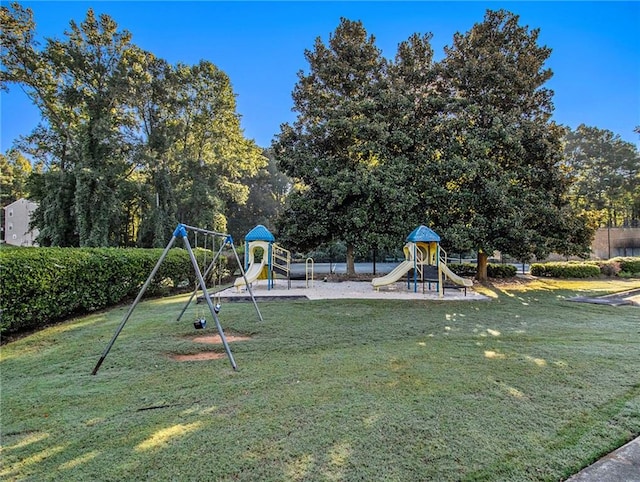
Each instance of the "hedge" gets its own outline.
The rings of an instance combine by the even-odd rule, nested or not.
[[[626,273],[631,276],[640,276],[640,257],[619,257],[612,260],[620,265],[620,270],[622,273]]]
[[[513,265],[509,264],[499,264],[489,263],[487,266],[487,276],[490,278],[510,278],[516,276],[517,272],[517,268]],[[456,274],[465,277],[475,277],[477,273],[477,268],[475,264],[466,263],[460,264],[451,263],[446,265]]]
[[[596,263],[580,262],[550,262],[545,264],[537,263],[532,264],[530,269],[531,275],[542,277],[567,278],[588,278],[600,276],[601,272],[600,268]]]
[[[135,297],[155,266],[162,253],[163,249],[81,248],[21,248],[21,249],[0,249],[0,335],[22,332],[42,327],[74,315],[84,314],[110,306]],[[190,289],[195,284],[195,274],[187,251],[180,248],[172,248],[146,291],[145,296],[161,295],[182,288]],[[195,249],[201,268],[204,264],[205,250]]]

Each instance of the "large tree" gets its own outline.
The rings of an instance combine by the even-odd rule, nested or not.
[[[41,238],[47,238],[43,244],[72,244],[75,240],[67,238],[66,229],[60,232],[55,216],[64,220],[64,225],[74,224],[80,246],[117,245],[121,205],[119,191],[126,176],[132,172],[127,161],[127,144],[123,138],[123,129],[130,126],[131,120],[124,108],[128,65],[125,61],[125,54],[130,45],[130,33],[118,31],[116,23],[106,15],[96,17],[91,8],[82,24],[71,21],[65,40],[48,39],[44,50],[37,50],[32,12],[13,3],[10,9],[2,6],[2,21],[10,27],[3,32],[2,73],[3,88],[14,82],[23,88],[41,110],[43,122],[26,140],[25,145],[32,155],[47,164],[36,222],[42,222]],[[69,197],[59,195],[70,188],[74,190],[73,205],[69,205]]]
[[[573,203],[577,208],[586,210],[596,218],[601,225],[614,226],[640,226],[640,155],[635,145],[624,141],[619,136],[608,130],[600,129],[582,124],[575,131],[569,130],[565,137],[565,152],[566,160],[573,182],[570,193]]]
[[[40,230],[40,244],[65,246],[144,245],[163,246],[177,221],[224,230],[228,203],[245,203],[249,192],[243,180],[256,174],[267,163],[259,148],[243,134],[229,77],[212,63],[203,61],[193,66],[182,65],[172,66],[133,45],[129,32],[119,30],[114,20],[106,15],[96,16],[91,8],[82,23],[71,21],[69,30],[62,39],[47,39],[42,49],[37,42],[32,12],[16,3],[0,9],[2,22],[1,83],[5,90],[11,84],[21,87],[40,109],[43,122],[20,142],[20,148],[45,168],[33,183],[32,197],[41,203],[33,221]]]
[[[301,249],[308,249],[333,240],[341,240],[347,245],[347,274],[354,274],[354,248],[372,242],[371,234],[376,232],[373,216],[374,196],[385,196],[380,191],[381,170],[384,160],[381,156],[381,148],[388,134],[388,126],[378,98],[385,89],[386,77],[386,63],[372,36],[368,36],[361,23],[348,20],[343,18],[326,45],[320,38],[316,39],[313,51],[305,50],[305,56],[309,64],[309,73],[300,72],[293,94],[294,110],[299,114],[293,125],[284,124],[273,148],[281,169],[296,181],[278,226],[281,236]]]
[[[137,49],[130,52],[131,61],[137,63],[140,68],[132,69],[130,76],[130,104],[138,120],[133,161],[139,166],[143,179],[138,199],[141,216],[137,239],[138,243],[143,246],[161,247],[165,245],[176,225],[177,213],[177,204],[172,173],[173,167],[171,151],[180,133],[177,120],[178,107],[177,93],[181,85],[173,67],[164,60],[155,57],[152,53]]]
[[[177,214],[180,221],[226,231],[226,209],[230,203],[245,204],[250,190],[242,181],[247,177],[254,177],[268,162],[255,142],[244,138],[236,108],[236,102],[229,77],[209,61],[202,61],[191,67],[180,65],[176,68],[181,88],[177,91],[179,108],[176,121],[181,133],[172,151],[176,165]]]
[[[33,220],[40,230],[39,241],[41,245],[53,244],[61,246],[78,245],[74,197],[76,180],[73,171],[76,137],[73,132],[79,123],[79,115],[69,103],[58,102],[58,79],[55,69],[49,68],[51,62],[46,51],[41,50],[35,34],[35,23],[32,10],[23,8],[19,3],[12,3],[10,7],[0,6],[0,18],[2,27],[0,31],[1,57],[0,86],[6,91],[12,83],[20,87],[40,110],[42,121],[30,135],[19,144],[21,150],[31,155],[43,168],[43,175],[33,185],[31,196],[40,203]]]
[[[291,185],[290,179],[278,170],[276,161],[271,149],[264,149],[262,155],[268,159],[268,165],[261,169],[256,176],[246,176],[241,183],[249,188],[249,195],[246,204],[235,202],[229,202],[227,230],[235,238],[240,239],[254,227],[259,224],[265,225],[269,230],[275,230],[274,222],[283,208]]]
[[[386,196],[380,197],[379,202],[388,205],[379,211],[388,214],[390,225],[395,226],[395,247],[418,225],[427,224],[433,225],[434,220],[429,217],[429,208],[434,190],[439,189],[433,174],[433,163],[440,157],[439,138],[443,97],[438,90],[439,75],[437,66],[434,62],[430,34],[423,35],[413,34],[407,40],[400,43],[394,60],[389,67],[389,89],[385,96],[385,111],[389,124],[389,135],[387,139],[385,155],[387,171],[386,178],[394,181],[387,184]]]
[[[539,30],[519,25],[519,16],[505,11],[487,11],[483,22],[475,25],[465,34],[456,33],[452,46],[445,49],[446,56],[442,63],[443,94],[450,100],[444,111],[441,128],[446,132],[440,164],[436,170],[441,190],[431,211],[444,237],[451,246],[460,250],[475,249],[478,254],[478,279],[486,279],[487,258],[495,249],[524,260],[532,255],[543,257],[553,250],[560,250],[568,254],[585,253],[588,249],[590,232],[569,205],[567,195],[568,181],[561,169],[563,158],[561,139],[564,130],[550,120],[553,110],[552,91],[544,86],[553,73],[544,66],[552,50],[538,44]]]

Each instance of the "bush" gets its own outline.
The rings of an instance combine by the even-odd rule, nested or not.
[[[489,263],[487,267],[487,276],[490,278],[509,278],[514,277],[517,273],[517,268],[510,264],[499,264]],[[475,264],[466,263],[460,264],[453,264],[446,264],[453,272],[459,276],[471,278],[475,277],[477,273],[477,268]]]
[[[464,277],[475,277],[477,272],[477,268],[475,264],[465,263],[460,264],[448,263],[447,266],[450,270],[459,276]]]
[[[600,271],[603,276],[612,277],[617,276],[621,270],[620,263],[611,260],[607,261],[596,261],[595,264],[599,267]]]
[[[513,265],[509,264],[494,264],[490,263],[487,267],[487,276],[490,278],[510,278],[516,276],[517,272],[517,268]]]
[[[26,248],[15,250],[0,250],[0,334],[15,333],[35,329],[77,314],[84,314],[116,304],[135,296],[151,273],[162,253],[163,249],[77,248]],[[193,287],[196,276],[187,251],[179,248],[170,250],[147,290],[146,296],[164,294],[180,287]],[[194,254],[203,267],[205,249],[196,249]]]
[[[597,264],[590,262],[552,262],[543,264],[537,263],[531,265],[531,273],[533,276],[562,278],[588,278],[600,276],[600,269]]]
[[[640,257],[621,257],[619,258],[614,258],[615,262],[619,263],[621,272],[629,275],[628,277],[640,276]]]

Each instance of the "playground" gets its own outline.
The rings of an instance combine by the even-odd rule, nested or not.
[[[406,282],[395,282],[387,286],[382,290],[374,290],[370,281],[325,281],[321,278],[310,283],[304,280],[292,280],[289,288],[286,280],[276,280],[273,286],[268,290],[266,280],[258,280],[253,283],[252,290],[254,297],[259,300],[266,300],[305,299],[312,300],[335,299],[366,299],[389,300],[415,300],[472,301],[487,300],[487,297],[472,289],[466,291],[457,289],[445,289],[442,298],[433,286],[423,292],[421,288],[416,292],[406,288]],[[215,293],[224,300],[233,301],[247,300],[247,294],[244,290],[239,292],[234,286]]]
[[[373,278],[370,282],[354,281],[332,282],[329,277],[315,274],[313,259],[307,258],[305,265],[304,281],[291,279],[291,252],[275,243],[274,235],[263,225],[258,225],[246,234],[245,241],[246,245],[243,276],[237,277],[232,287],[215,294],[220,297],[230,300],[246,299],[247,295],[265,299],[304,298],[312,300],[345,298],[425,300],[430,299],[475,301],[488,298],[473,291],[473,281],[456,275],[447,267],[445,251],[440,247],[440,237],[427,226],[419,226],[408,235],[403,250],[405,259],[388,273]]]

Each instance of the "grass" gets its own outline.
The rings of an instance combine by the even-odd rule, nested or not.
[[[214,480],[218,481],[433,480],[562,480],[640,433],[640,309],[566,302],[573,295],[598,295],[640,286],[640,281],[578,281],[538,280],[525,284],[499,285],[482,288],[492,301],[474,302],[343,300],[259,303],[265,322],[259,322],[252,303],[223,303],[220,319],[227,334],[249,335],[251,340],[230,343],[239,371],[233,371],[227,359],[176,363],[168,355],[224,350],[219,346],[194,343],[192,322],[202,309],[192,306],[181,322],[174,321],[186,300],[185,296],[140,303],[96,376],[89,375],[128,307],[123,307],[60,324],[3,346],[0,356],[1,390],[2,480]]]

